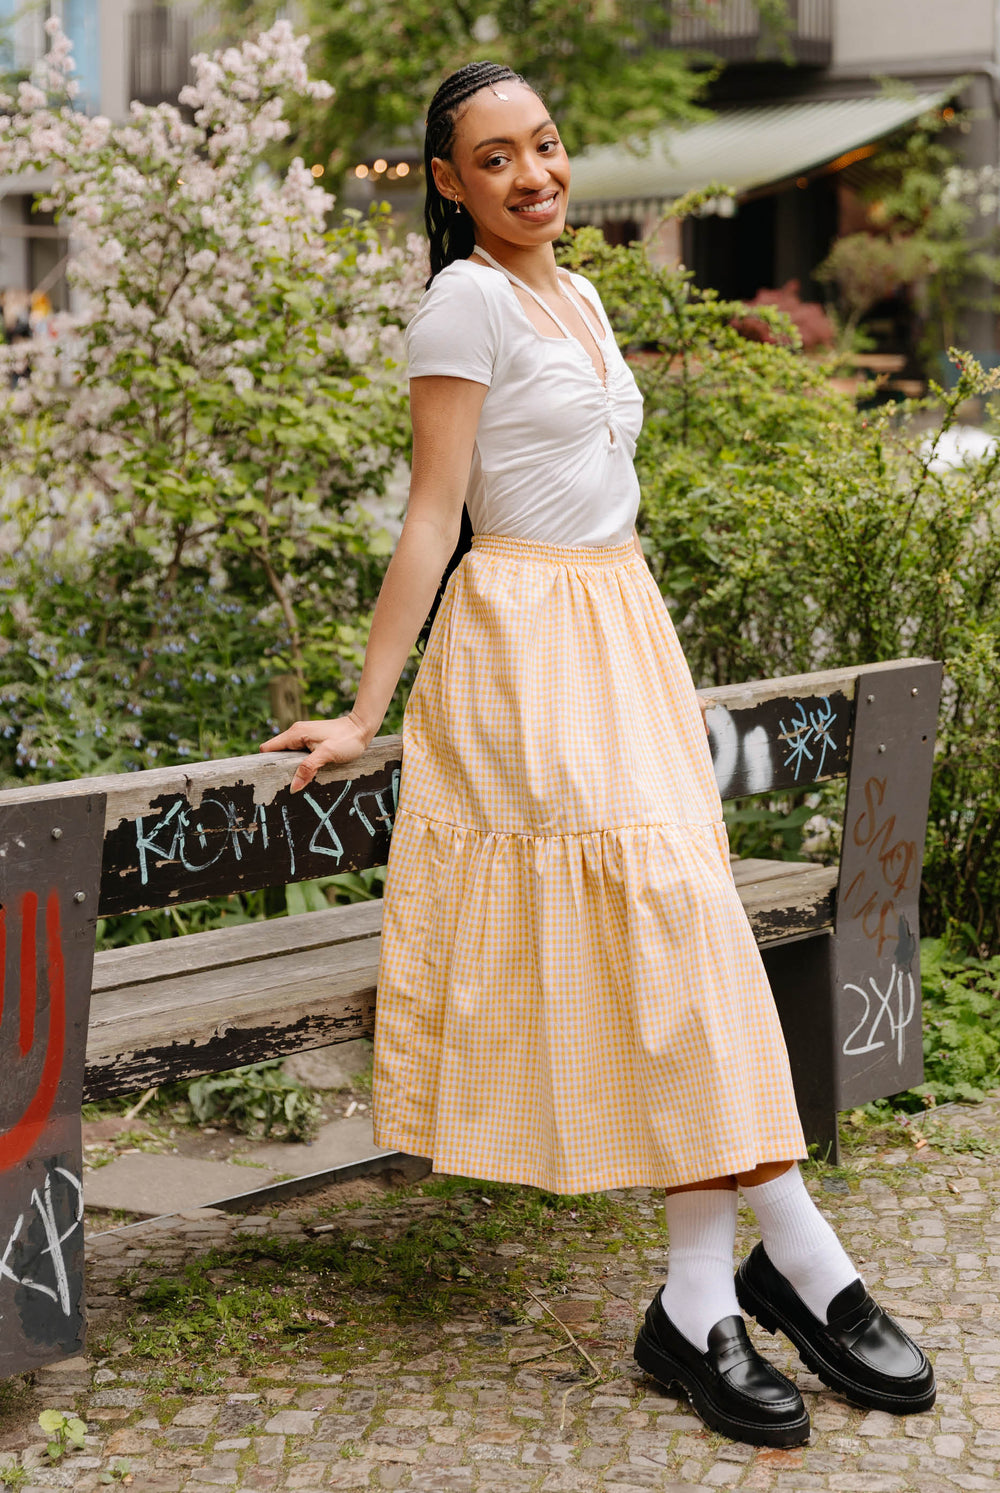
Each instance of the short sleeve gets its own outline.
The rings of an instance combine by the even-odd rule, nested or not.
[[[499,344],[499,322],[479,274],[459,262],[440,271],[422,298],[417,311],[406,330],[406,347],[409,377],[448,376],[463,378],[488,386],[492,385]]]

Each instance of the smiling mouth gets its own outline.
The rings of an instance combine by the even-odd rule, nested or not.
[[[513,207],[511,210],[522,216],[541,216],[550,211],[555,205],[558,195],[558,191],[554,191],[543,199]]]

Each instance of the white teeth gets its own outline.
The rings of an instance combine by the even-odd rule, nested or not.
[[[514,210],[520,213],[540,213],[548,210],[554,204],[555,196],[537,203],[519,206]]]

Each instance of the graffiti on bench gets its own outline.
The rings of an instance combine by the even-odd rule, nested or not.
[[[83,1190],[79,1117],[105,804],[102,794],[4,808],[0,813],[0,1105],[0,1377],[30,1369],[78,1350],[83,1340]]]
[[[918,929],[918,904],[940,674],[936,664],[871,677],[858,704],[844,827],[837,905],[837,1046],[841,1060],[840,1107],[899,1092],[921,1082],[923,1074]]]
[[[845,1057],[856,1057],[888,1048],[894,1053],[897,1066],[902,1069],[905,1055],[905,1037],[917,1011],[917,985],[913,971],[914,958],[917,952],[917,944],[906,918],[901,915],[898,919],[899,934],[892,964],[887,974],[868,975],[864,986],[853,982],[844,983],[843,990],[845,996],[856,995],[863,1004],[863,1010],[857,1023],[844,1040],[840,1048]]]
[[[720,793],[725,798],[806,787],[844,773],[849,752],[852,701],[839,692],[812,700],[773,699],[748,709],[730,711],[723,704],[710,707],[707,716],[716,777]]]
[[[886,808],[888,777],[872,775],[863,786],[863,807],[848,828],[849,838],[861,852],[861,864],[843,892],[843,908],[850,918],[859,922],[862,935],[874,942],[879,958],[890,940],[899,936],[900,915],[898,910],[901,900],[909,901],[918,890],[922,860],[915,839],[897,830],[897,815]]]
[[[253,785],[240,783],[205,794],[195,808],[182,794],[155,803],[154,812],[123,822],[106,836],[100,913],[128,912],[166,897],[177,902],[314,878],[371,864],[374,853],[386,860],[400,776],[399,766],[391,763],[374,775],[311,787],[294,796],[283,788],[269,804],[254,803]]]
[[[0,1040],[5,1057],[4,1111],[0,1128],[0,1170],[6,1170],[20,1162],[34,1147],[46,1125],[59,1088],[65,1053],[66,1021],[65,968],[61,929],[60,899],[57,891],[51,888],[45,900],[43,968],[39,969],[38,928],[39,896],[34,890],[24,891],[14,904],[18,915],[8,931],[7,907],[0,908]],[[6,990],[6,948],[8,937],[17,945],[18,963],[16,989]],[[41,986],[47,994],[47,1016],[43,1047],[36,1046]],[[2,1028],[3,1012],[17,1010],[16,1048]]]
[[[32,1187],[29,1198],[11,1226],[4,1224],[3,1254],[0,1258],[0,1320],[3,1316],[3,1297],[5,1290],[12,1288],[19,1294],[36,1293],[51,1305],[50,1312],[40,1315],[43,1323],[47,1317],[70,1318],[81,1287],[72,1285],[72,1278],[78,1274],[76,1251],[65,1247],[81,1229],[84,1212],[83,1189],[81,1181],[68,1166],[61,1165],[58,1158],[49,1158],[42,1165],[46,1180],[41,1188]]]

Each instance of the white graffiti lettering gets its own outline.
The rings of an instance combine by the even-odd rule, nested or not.
[[[193,874],[205,871],[230,850],[238,862],[244,859],[258,836],[264,851],[275,837],[286,845],[292,878],[296,873],[296,846],[293,828],[300,838],[307,834],[306,851],[341,862],[345,849],[333,819],[338,810],[348,818],[355,818],[372,838],[391,831],[400,775],[396,767],[387,786],[376,789],[347,780],[334,801],[326,807],[311,792],[302,793],[302,800],[316,817],[314,826],[296,829],[288,805],[282,803],[280,827],[269,823],[265,806],[257,806],[249,823],[244,821],[241,809],[222,796],[205,796],[196,811],[179,797],[154,820],[152,816],[138,817],[134,822],[140,884],[147,886],[152,872],[165,864]],[[342,807],[353,792],[350,803]]]
[[[741,741],[736,723],[732,715],[724,706],[715,705],[707,713],[707,721],[714,746],[714,770],[720,794],[725,795],[735,780],[742,759],[747,794],[765,791],[771,786],[773,778],[771,746],[766,729],[762,726],[753,727]]]
[[[916,985],[911,971],[893,964],[884,990],[880,989],[874,977],[868,977],[869,992],[857,984],[845,984],[842,990],[857,993],[864,1003],[864,1011],[858,1023],[845,1040],[842,1049],[844,1056],[858,1056],[884,1048],[887,1042],[876,1038],[876,1033],[885,1020],[888,1024],[889,1040],[895,1042],[897,1064],[901,1066],[903,1059],[905,1033],[913,1019],[916,1007]],[[853,1045],[861,1033],[861,1045]]]
[[[57,1303],[64,1315],[70,1316],[73,1306],[63,1246],[81,1225],[84,1213],[83,1189],[80,1180],[65,1168],[58,1166],[48,1171],[42,1192],[32,1189],[30,1205],[41,1222],[47,1242],[31,1268],[35,1268],[48,1255],[51,1265],[51,1282],[17,1274],[11,1263],[20,1242],[28,1213],[19,1213],[0,1260],[0,1284],[7,1279],[17,1286],[40,1293]],[[60,1233],[53,1196],[53,1176],[63,1179],[63,1183],[75,1194],[73,1204],[74,1220]]]

